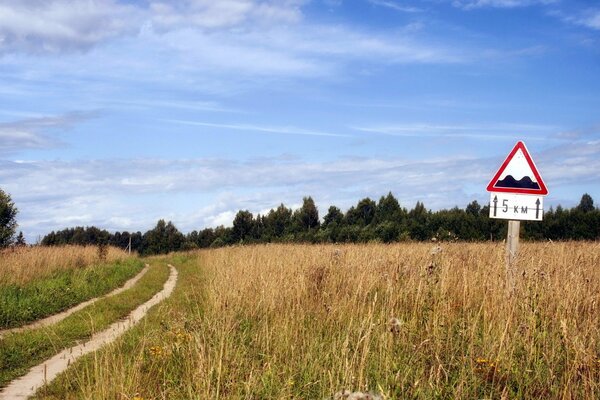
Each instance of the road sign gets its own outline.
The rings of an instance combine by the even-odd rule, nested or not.
[[[506,286],[507,294],[511,297],[515,289],[516,269],[516,263],[519,244],[520,220],[541,221],[543,217],[543,196],[547,195],[548,191],[524,143],[519,140],[488,185],[486,190],[490,192],[490,218],[509,219],[506,244]]]
[[[487,191],[491,192],[521,194],[536,195],[547,195],[548,191],[524,143],[519,141],[515,146],[487,186]]]
[[[548,192],[547,188],[524,143],[519,140],[486,188],[490,193],[490,218],[506,219],[516,221],[520,220],[541,221],[543,217],[543,198]]]
[[[543,217],[543,196],[524,195],[505,193],[490,193],[490,210],[489,214],[490,218],[506,219],[511,220],[520,220],[541,221]]]

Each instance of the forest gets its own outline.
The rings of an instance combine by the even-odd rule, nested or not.
[[[171,221],[159,220],[154,228],[146,232],[110,232],[94,227],[75,227],[49,233],[41,241],[42,245],[51,246],[68,244],[83,245],[94,245],[107,244],[126,249],[131,241],[131,249],[144,255],[163,254],[176,251],[244,244],[271,243],[361,243],[372,242],[389,243],[403,241],[497,241],[506,238],[507,221],[489,218],[489,206],[473,201],[463,209],[457,207],[436,211],[428,210],[421,201],[409,210],[403,207],[391,192],[376,201],[369,198],[364,198],[344,212],[336,206],[330,206],[322,218],[312,196],[305,197],[300,208],[293,210],[282,204],[263,215],[255,215],[247,210],[238,210],[231,227],[202,228],[183,235]],[[590,195],[584,193],[578,206],[568,209],[558,206],[545,212],[543,222],[526,222],[522,224],[521,237],[525,240],[533,241],[596,240],[600,239],[600,212]]]

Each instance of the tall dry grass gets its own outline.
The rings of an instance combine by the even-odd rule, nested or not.
[[[419,398],[600,399],[600,245],[596,243],[523,244],[519,257],[517,287],[511,299],[505,290],[504,249],[501,244],[447,244],[437,253],[427,244],[363,245],[332,246],[270,245],[218,249],[199,252],[191,263],[180,264],[180,282],[173,297],[145,325],[128,335],[125,341],[87,361],[86,367],[74,370],[54,388],[58,399],[82,396],[86,398],[130,398],[219,399],[325,399],[344,390],[376,393],[386,399]]]
[[[97,246],[72,246],[50,247],[35,246],[33,247],[15,247],[0,251],[0,285],[11,284],[23,285],[35,279],[43,278],[61,270],[76,269],[100,262],[108,263],[125,260],[129,257],[127,253],[121,249],[109,246],[107,253],[102,255]]]
[[[300,391],[320,397],[343,388],[378,391],[392,398],[415,395],[471,398],[493,394],[500,397],[599,398],[600,391],[600,247],[597,243],[524,244],[519,257],[517,291],[511,299],[505,295],[504,246],[491,244],[464,244],[444,245],[440,254],[424,244],[343,246],[269,246],[208,251],[202,255],[202,264],[213,278],[208,290],[209,302],[199,343],[193,358],[203,360],[194,379],[202,382],[199,387],[234,393],[252,393],[263,385],[265,377],[281,383],[290,380],[289,397]],[[285,385],[279,387],[277,397],[286,395]],[[219,376],[217,385],[207,377]],[[309,391],[309,385],[315,385],[319,390]],[[302,388],[295,385],[302,376]]]

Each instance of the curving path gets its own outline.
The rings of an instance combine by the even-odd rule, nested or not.
[[[20,332],[26,330],[43,327],[54,324],[61,321],[70,315],[92,304],[101,299],[116,295],[134,286],[144,275],[148,271],[149,265],[145,263],[145,267],[134,277],[130,279],[122,286],[102,296],[85,301],[71,308],[57,314],[52,315],[43,319],[38,320],[26,325],[19,327],[2,330],[0,330],[0,339],[6,335],[12,333]]]
[[[141,320],[151,307],[159,303],[170,296],[176,285],[178,273],[174,266],[170,265],[170,274],[162,289],[149,300],[138,307],[130,313],[126,319],[115,322],[105,330],[94,334],[89,341],[74,347],[66,349],[53,357],[34,367],[25,375],[13,381],[0,392],[0,399],[25,399],[35,394],[38,389],[50,382],[59,374],[67,369],[69,365],[84,355],[97,350],[104,345],[112,342]]]

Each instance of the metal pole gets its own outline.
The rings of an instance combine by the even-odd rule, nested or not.
[[[511,296],[515,289],[516,269],[516,260],[518,252],[519,244],[520,221],[510,220],[508,224],[507,240],[506,245],[506,286],[508,295]]]
[[[129,241],[128,248],[129,256],[131,253],[131,234],[129,237]]]

